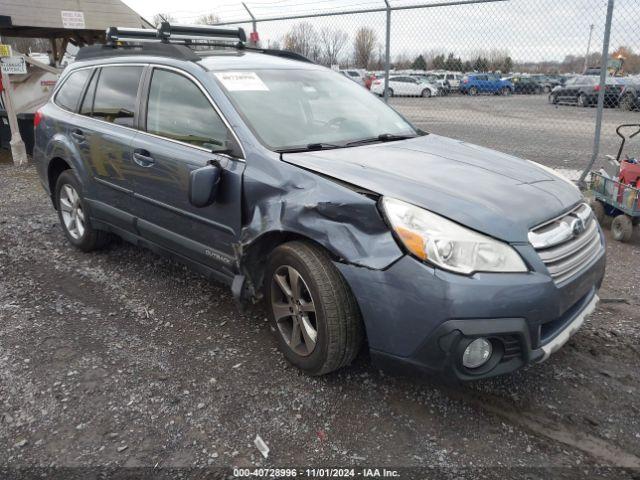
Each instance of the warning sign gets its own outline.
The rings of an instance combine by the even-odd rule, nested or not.
[[[63,28],[70,29],[85,29],[85,24],[84,13],[81,11],[67,11],[63,10],[61,13]]]
[[[0,58],[0,62],[1,68],[3,73],[10,74],[26,74],[27,72],[26,62],[22,56],[15,56],[13,57],[4,57]]]

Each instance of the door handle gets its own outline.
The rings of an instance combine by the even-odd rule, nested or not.
[[[155,162],[154,158],[150,154],[147,150],[134,150],[133,159],[135,163],[142,167],[148,167],[152,166]]]
[[[85,139],[85,137],[83,133],[80,129],[75,129],[71,131],[71,135],[77,143],[78,142],[83,142]]]

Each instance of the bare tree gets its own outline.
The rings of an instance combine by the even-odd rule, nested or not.
[[[354,61],[356,66],[367,69],[370,62],[376,45],[377,39],[376,33],[372,28],[366,27],[361,27],[357,32],[354,41]]]
[[[284,36],[283,40],[284,48],[291,51],[298,53],[314,61],[319,61],[321,51],[319,43],[318,35],[313,25],[307,22],[301,22],[294,25],[288,33]]]
[[[157,26],[158,26],[162,23],[160,22],[166,21],[170,23],[175,23],[177,19],[175,17],[168,13],[158,13],[152,16],[152,23]]]
[[[208,13],[210,14],[205,14],[200,16],[195,20],[195,24],[210,25],[214,25],[220,22],[221,21],[219,16],[213,13]]]
[[[325,28],[320,31],[319,36],[322,52],[322,61],[326,66],[330,66],[339,64],[340,57],[348,41],[348,34],[342,30],[336,29]]]

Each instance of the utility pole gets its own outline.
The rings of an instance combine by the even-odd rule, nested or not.
[[[17,166],[27,165],[28,161],[25,144],[22,139],[19,131],[19,127],[13,102],[13,90],[9,74],[4,71],[0,66],[0,75],[4,92],[4,104],[8,119],[10,128],[11,136],[10,144],[13,163]],[[10,47],[6,51],[4,56],[11,57]]]
[[[589,37],[584,63],[583,69],[583,73],[585,73],[588,67],[588,60],[590,52],[591,47],[592,37],[594,29],[594,24],[590,25]]]

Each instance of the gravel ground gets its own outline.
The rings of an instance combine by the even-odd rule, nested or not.
[[[424,130],[447,136],[464,140],[542,163],[552,167],[570,169],[583,169],[591,158],[595,126],[596,108],[582,108],[566,105],[554,106],[548,103],[547,95],[515,95],[506,97],[491,95],[473,97],[457,95],[444,97],[424,98],[393,97],[390,102],[400,112]],[[603,117],[601,153],[616,155],[620,142],[614,131],[622,123],[639,123],[640,117],[638,112],[627,112],[607,107]]]
[[[639,235],[627,244],[608,242],[608,269],[598,310],[567,346],[544,364],[533,366],[506,377],[460,386],[446,386],[433,379],[394,377],[375,370],[364,352],[351,367],[322,378],[309,378],[287,364],[277,350],[274,336],[260,305],[240,314],[227,288],[207,281],[180,265],[119,241],[100,253],[83,254],[66,243],[55,214],[32,167],[17,168],[5,163],[0,168],[0,478],[17,476],[15,469],[2,475],[2,468],[59,467],[124,467],[171,468],[247,466],[312,466],[433,467],[453,478],[517,477],[528,471],[531,478],[587,478],[598,470],[610,478],[640,478],[640,346],[638,327],[640,264]],[[264,460],[253,442],[259,434],[271,450]],[[404,470],[405,478],[425,478],[419,470]]]

